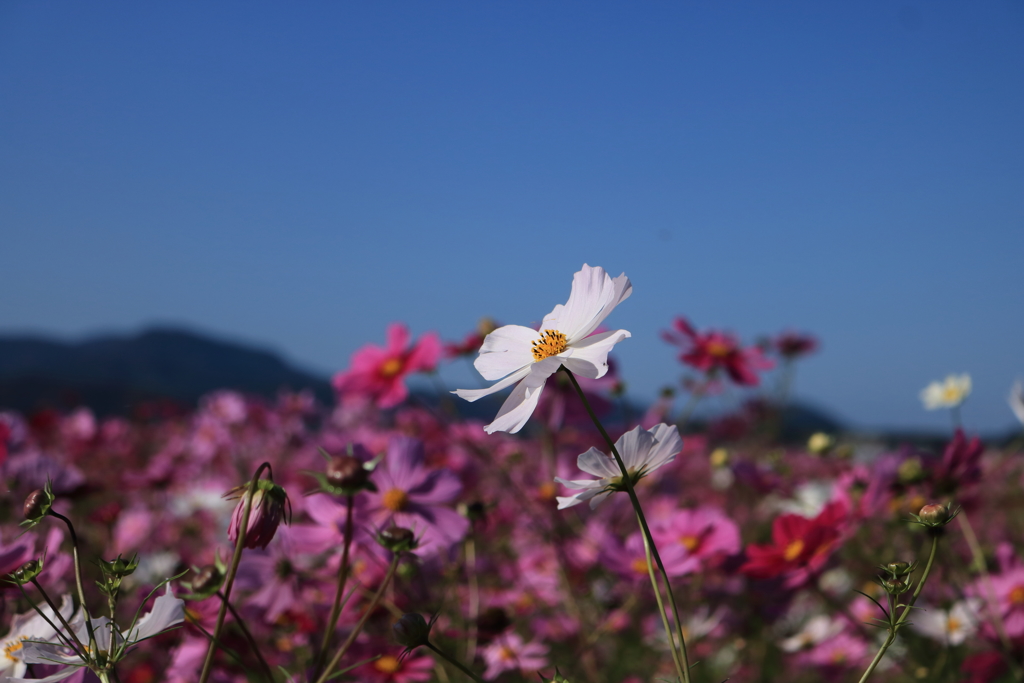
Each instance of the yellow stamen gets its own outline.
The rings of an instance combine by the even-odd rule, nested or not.
[[[544,330],[541,334],[540,339],[532,342],[532,353],[536,361],[540,361],[544,359],[561,353],[565,351],[567,347],[567,337],[562,333],[555,330]]]
[[[1020,585],[1013,588],[1010,592],[1008,598],[1010,603],[1015,605],[1024,603],[1024,585]]]
[[[545,482],[538,487],[538,497],[542,500],[549,501],[555,499],[557,492],[557,488],[553,482]]]
[[[5,656],[10,660],[16,662],[20,661],[20,658],[16,657],[13,653],[20,651],[23,647],[22,641],[27,639],[27,637],[20,637],[19,640],[8,642],[3,648]]]
[[[961,623],[956,617],[950,616],[947,620],[946,628],[948,633],[953,633],[959,630]]]
[[[731,351],[731,347],[723,342],[713,341],[707,344],[707,350],[710,355],[717,358],[723,358],[729,355]]]
[[[636,574],[641,574],[645,575],[648,574],[648,564],[645,558],[637,558],[631,563],[631,567]]]
[[[408,495],[400,489],[394,488],[384,493],[382,500],[384,507],[394,512],[398,512],[404,510],[408,504]]]
[[[700,544],[700,539],[694,536],[690,535],[685,535],[680,538],[680,542],[688,551],[692,553]]]
[[[401,664],[396,657],[389,655],[384,655],[374,662],[374,668],[383,673],[388,674],[392,674],[396,672],[401,668]]]
[[[500,657],[504,662],[514,661],[516,657],[515,651],[507,646],[503,646],[500,651]]]
[[[383,377],[388,378],[394,377],[401,372],[403,365],[402,361],[397,358],[390,358],[380,366],[380,373]]]
[[[783,556],[786,561],[792,561],[799,557],[803,551],[805,547],[804,541],[800,539],[797,539],[790,542],[785,549]]]

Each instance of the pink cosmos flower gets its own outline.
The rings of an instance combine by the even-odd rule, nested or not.
[[[676,512],[668,519],[654,525],[651,532],[660,549],[675,544],[681,545],[691,557],[703,564],[714,566],[726,557],[738,553],[741,548],[739,530],[736,524],[719,509],[711,507],[703,507],[693,510],[681,510]]]
[[[610,569],[626,579],[640,582],[649,581],[648,566],[641,533],[637,531],[630,535],[622,546],[616,541],[609,542],[602,550],[602,561]],[[663,547],[659,545],[659,552],[667,574],[671,577],[682,576],[697,571],[700,567],[700,560],[690,555],[683,545],[669,545]]]
[[[741,567],[741,571],[754,578],[765,579],[784,576],[786,588],[796,588],[803,585],[822,569],[832,553],[838,546],[847,515],[846,506],[841,502],[831,502],[816,518],[810,519],[794,514],[782,514],[774,520],[772,528],[772,545],[750,545],[747,549],[748,561]]]
[[[402,323],[393,323],[388,327],[386,348],[369,344],[356,351],[352,356],[349,370],[336,374],[333,379],[334,389],[341,394],[356,394],[370,397],[379,408],[392,408],[408,398],[408,390],[404,382],[405,376],[417,372],[429,372],[435,369],[441,354],[441,341],[436,333],[426,333],[413,345],[409,346],[410,336],[408,328]]]
[[[431,554],[448,547],[462,538],[470,526],[467,519],[445,505],[453,501],[462,490],[462,485],[457,475],[447,469],[429,469],[424,464],[424,449],[421,440],[396,435],[390,442],[385,460],[375,471],[373,479],[378,488],[377,493],[364,493],[367,503],[366,512],[373,526],[379,529],[392,524],[412,530],[420,540],[419,554]]]
[[[987,618],[997,613],[1003,624],[1007,635],[1013,640],[1024,636],[1024,563],[1019,562],[1010,543],[1003,542],[999,546],[996,553],[1001,572],[990,575],[990,587],[982,579],[969,588],[970,595],[980,598],[988,603],[987,609],[982,610],[981,615]],[[997,634],[990,623],[984,623],[983,632],[987,637],[994,638]]]
[[[359,680],[371,683],[414,683],[430,680],[433,676],[434,661],[431,657],[413,654],[401,659],[397,653],[387,653],[370,663],[357,669],[360,675]]]
[[[519,671],[523,676],[532,678],[532,673],[548,665],[547,655],[548,651],[547,646],[535,642],[527,643],[517,634],[508,632],[499,636],[489,645],[482,650],[482,654],[487,666],[483,678],[490,680],[495,678],[505,671]]]
[[[818,346],[818,342],[816,338],[808,334],[790,331],[786,331],[777,336],[771,343],[777,353],[786,360],[795,359],[810,354],[817,350]]]
[[[685,318],[677,317],[673,324],[674,330],[662,331],[662,337],[668,342],[682,347],[683,351],[679,357],[682,362],[710,375],[724,372],[738,385],[756,386],[759,382],[757,371],[771,369],[775,364],[764,356],[760,348],[754,346],[743,349],[733,335],[719,331],[697,332]]]

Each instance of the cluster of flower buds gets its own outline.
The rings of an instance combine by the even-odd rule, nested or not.
[[[901,561],[893,561],[879,567],[882,572],[879,576],[879,581],[886,593],[893,596],[901,595],[911,589],[911,583],[909,576],[915,568],[915,564]]]
[[[125,559],[119,554],[116,559],[110,561],[98,560],[103,576],[103,581],[98,583],[100,590],[105,594],[116,599],[122,580],[132,574],[137,569],[139,562],[138,555],[133,555],[131,559]]]
[[[943,527],[950,522],[959,514],[960,510],[959,506],[953,506],[950,502],[944,505],[934,504],[929,504],[922,507],[918,514],[912,515],[913,519],[912,522],[930,528],[938,528]]]

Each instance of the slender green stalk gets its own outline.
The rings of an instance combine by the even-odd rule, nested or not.
[[[903,625],[922,590],[928,578],[933,565],[938,545],[938,534],[933,532],[931,546],[928,559],[921,577],[910,599],[894,623],[896,605],[894,601],[890,610],[889,618],[891,625],[888,630],[888,635],[874,658],[860,679],[859,683],[866,682],[876,668],[895,639],[899,629]]]
[[[316,681],[316,683],[324,683],[330,678],[331,673],[338,664],[341,658],[355,641],[367,621],[379,603],[387,587],[391,583],[396,571],[401,557],[399,553],[395,553],[386,575],[363,615],[350,634],[348,638],[334,656]]]
[[[71,641],[49,618],[40,608],[33,603],[22,585],[18,584],[19,588],[27,601],[47,623],[64,643],[84,660],[86,649],[79,639],[77,635],[47,594],[34,577],[31,581],[40,592],[46,602],[54,612],[60,622],[74,641],[73,645]]]
[[[336,628],[341,611],[341,601],[349,570],[349,561],[350,547],[353,534],[353,512],[354,496],[350,494],[346,496],[346,513],[342,556],[338,575],[336,591],[332,607],[314,669],[314,677],[320,674],[325,661],[331,638]]]
[[[220,635],[228,608],[228,601],[242,556],[251,510],[251,504],[264,469],[270,470],[270,464],[265,462],[260,465],[249,485],[247,494],[244,499],[242,516],[231,564],[226,575],[223,591],[223,597],[215,626],[207,652],[199,682],[206,683],[212,671],[213,658],[219,642]]]
[[[48,514],[62,520],[68,528],[72,541],[73,557],[73,561],[75,572],[76,588],[84,616],[86,626],[89,637],[89,652],[95,652],[96,644],[92,620],[87,605],[82,580],[81,564],[79,554],[79,546],[76,532],[70,519],[51,509]]]
[[[669,578],[655,543],[633,485],[632,479],[615,445],[593,410],[573,373],[563,365],[562,370],[568,375],[587,412],[607,444],[620,470],[624,484],[646,540],[650,545],[652,555],[663,578],[677,627],[679,638],[679,651],[683,667],[683,674],[682,683],[690,683],[688,659],[682,623]]]
[[[480,599],[479,582],[476,563],[476,548],[475,539],[471,530],[465,542],[465,562],[469,585],[468,605],[469,615],[469,621],[467,629],[467,641],[465,657],[469,661],[474,661],[478,640],[478,629],[477,620],[479,616]]]
[[[227,603],[229,609],[242,632],[245,639],[259,661],[267,680],[273,683],[274,679],[272,670],[262,654],[253,636],[245,624],[241,616],[220,591],[215,594],[223,601]]]
[[[678,653],[674,635],[666,612],[661,593],[653,567],[651,551],[651,547],[647,540],[646,536],[642,536],[643,540],[645,553],[647,570],[656,599],[659,615],[663,625],[669,645],[675,667],[681,681],[683,678],[683,666]]]
[[[472,679],[478,683],[485,683],[483,679],[459,662],[438,648],[428,641],[424,644],[427,647]]]

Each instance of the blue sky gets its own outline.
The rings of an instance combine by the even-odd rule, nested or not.
[[[971,372],[976,390],[963,412],[968,425],[991,432],[1015,424],[1004,400],[1013,378],[1024,375],[1024,40],[1024,5],[1016,0],[968,3],[932,1],[842,3],[794,2],[191,3],[3,2],[0,14],[0,332],[40,332],[72,337],[170,322],[277,349],[301,365],[324,372],[340,369],[360,344],[381,341],[392,320],[457,339],[486,314],[508,323],[534,323],[567,296],[572,274],[585,262],[630,275],[635,293],[607,322],[633,332],[616,352],[633,396],[646,400],[681,374],[673,351],[657,335],[679,313],[704,326],[727,327],[747,339],[788,328],[813,331],[824,348],[799,369],[798,395],[861,427],[945,428],[948,416],[924,412],[916,395],[924,385],[951,372]],[[472,380],[460,367],[447,373],[452,385]]]

